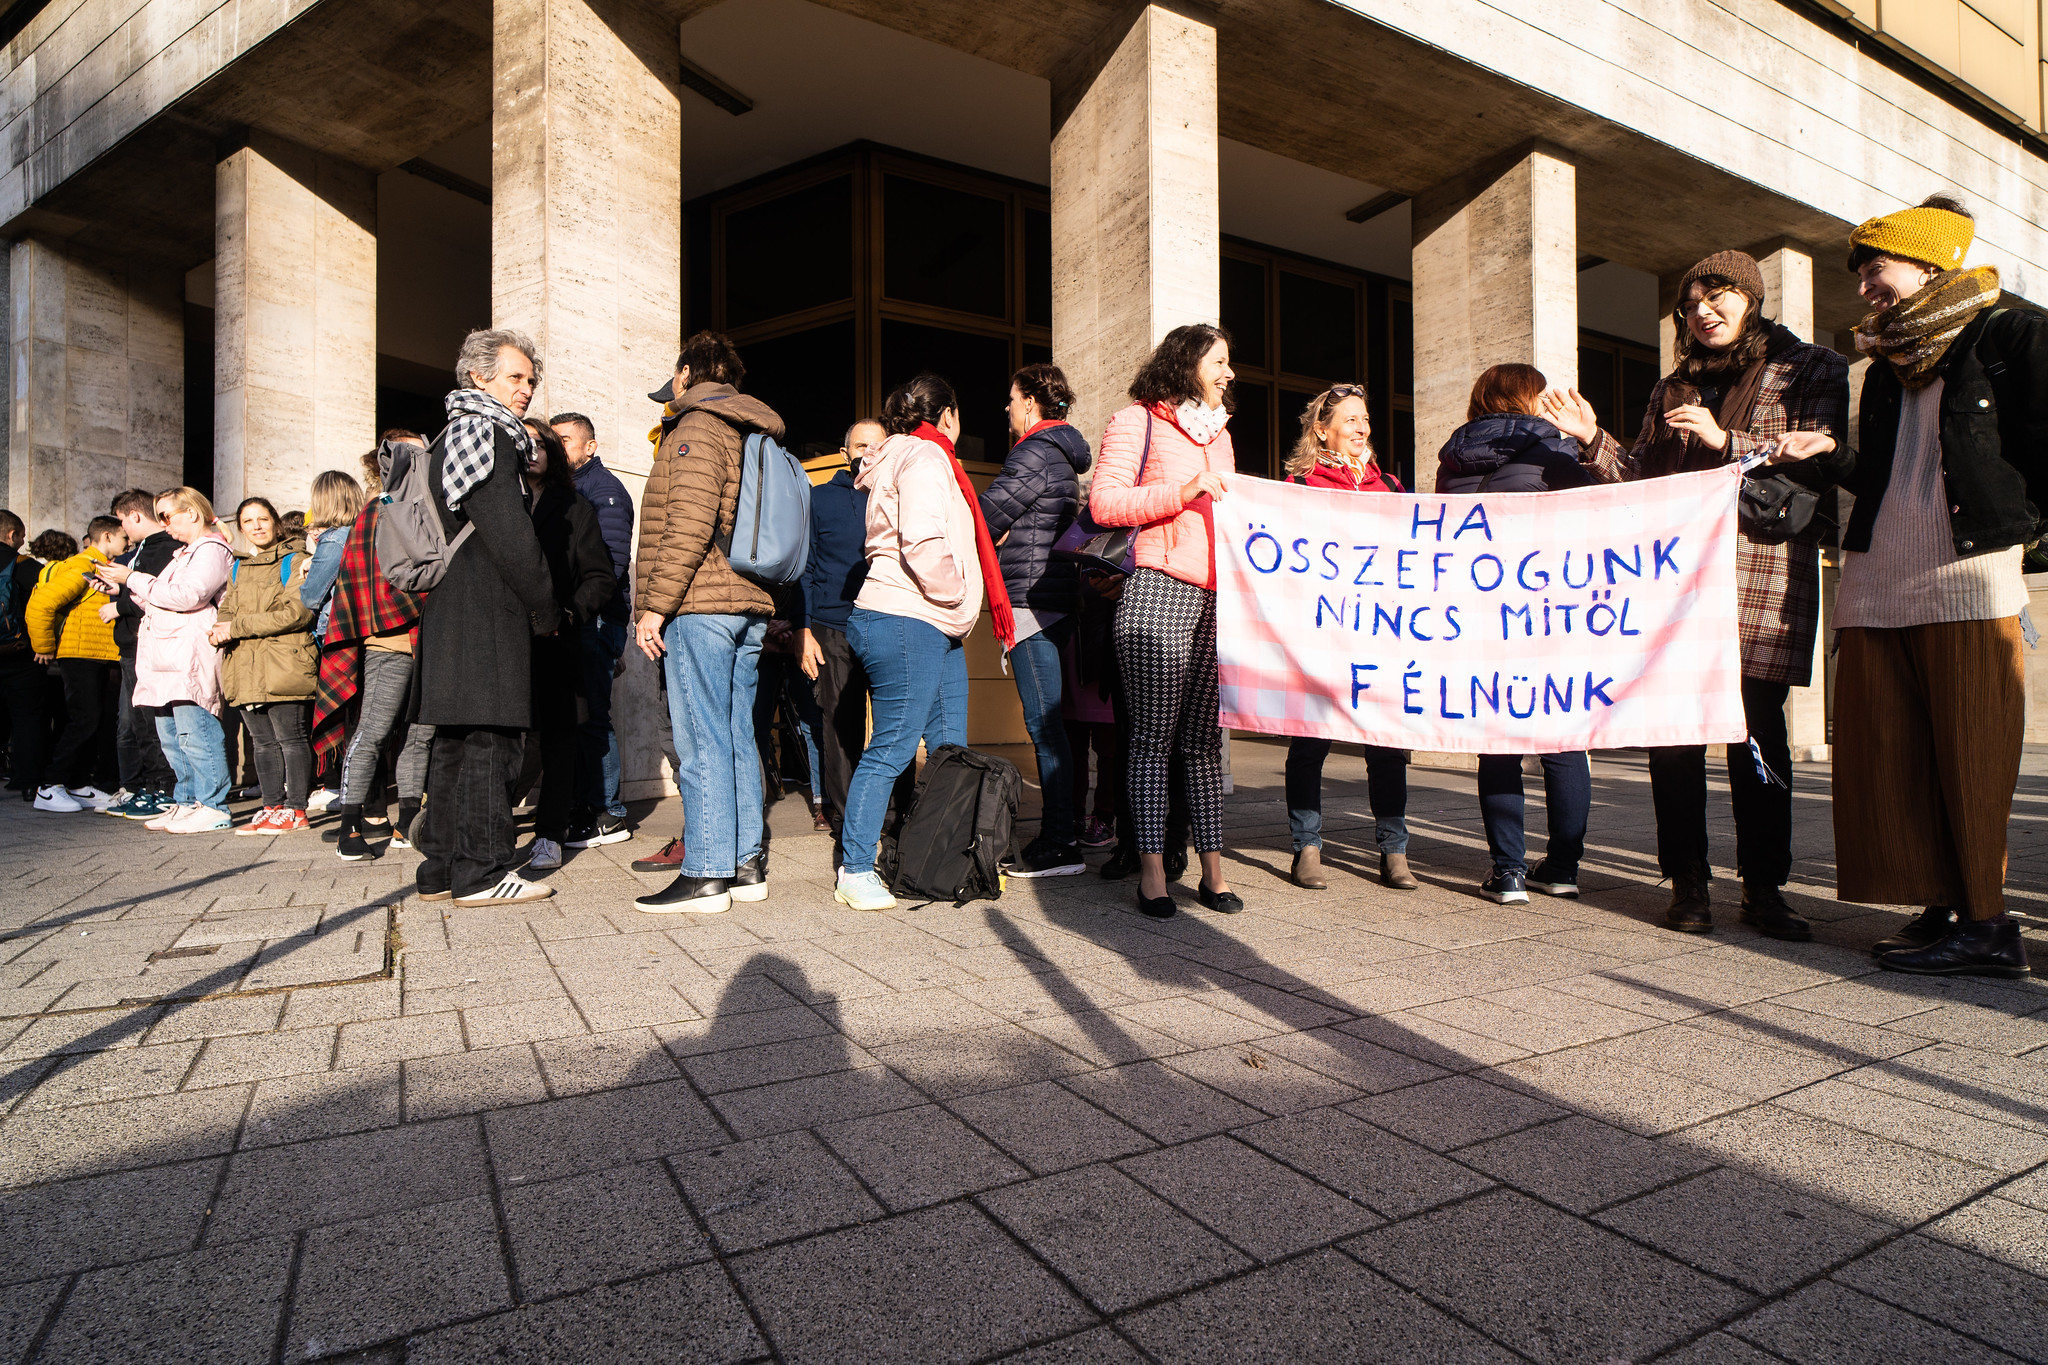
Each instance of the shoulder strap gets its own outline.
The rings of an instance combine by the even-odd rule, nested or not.
[[[231,581],[238,581],[238,573],[241,560],[237,558],[231,562],[231,568],[230,573]]]
[[[1146,408],[1147,417],[1145,439],[1139,468],[1133,482],[1133,487],[1140,486],[1149,463],[1152,441],[1154,418],[1149,403]]]
[[[280,584],[289,585],[293,560],[296,552],[288,552],[282,557]]]

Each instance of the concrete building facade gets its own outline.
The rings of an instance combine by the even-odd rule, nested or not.
[[[1423,488],[1479,368],[1516,359],[1585,391],[1630,429],[1669,344],[1676,276],[1705,253],[1740,246],[1765,261],[1773,317],[1838,347],[1863,311],[1841,263],[1850,226],[1938,190],[1961,194],[1979,217],[1973,264],[1995,264],[2016,296],[2048,301],[2048,142],[2042,141],[2042,0],[1593,0],[1539,7],[1482,0],[1045,0],[998,6],[964,0],[19,0],[0,11],[0,231],[9,241],[7,503],[31,523],[77,530],[119,487],[193,481],[229,503],[248,492],[300,506],[311,477],[370,448],[381,425],[435,425],[457,342],[474,325],[516,325],[539,339],[547,368],[536,410],[590,413],[608,463],[636,489],[649,464],[650,402],[688,326],[732,328],[770,401],[800,407],[826,446],[918,357],[957,355],[972,379],[1050,353],[1081,394],[1076,422],[1095,438],[1146,350],[1174,324],[1219,319],[1247,333],[1245,428],[1267,470],[1290,437],[1303,389],[1338,378],[1370,382],[1382,449]],[[975,659],[977,737],[1021,739],[1014,699],[984,638]],[[642,736],[663,732],[651,671],[635,660],[621,724]],[[1003,449],[1000,414],[979,401],[964,417],[989,472]],[[1801,748],[1827,744],[1819,688],[1792,703]],[[628,781],[659,780],[658,743],[629,756]],[[827,249],[763,251],[829,228]]]

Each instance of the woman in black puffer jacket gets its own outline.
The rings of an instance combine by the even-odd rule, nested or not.
[[[1476,381],[1468,408],[1468,421],[1451,435],[1439,455],[1436,493],[1494,494],[1544,492],[1586,486],[1595,481],[1579,462],[1579,444],[1537,413],[1537,400],[1548,385],[1543,373],[1531,366],[1514,364],[1490,367]],[[1550,895],[1576,898],[1578,865],[1583,852],[1591,792],[1588,754],[1583,752],[1542,754],[1548,824],[1546,856],[1533,872],[1527,869],[1521,756],[1490,754],[1479,758],[1478,787],[1492,868],[1480,891],[1497,903],[1527,903],[1529,884]]]
[[[1054,545],[1076,519],[1080,495],[1079,476],[1090,468],[1092,453],[1084,436],[1064,420],[1075,398],[1058,366],[1044,363],[1026,366],[1014,375],[1008,407],[1010,431],[1015,440],[999,476],[979,498],[989,535],[998,542],[997,555],[1016,623],[1016,640],[1009,655],[1036,755],[1044,809],[1039,836],[1024,847],[1009,874],[1018,877],[1076,875],[1086,870],[1075,844],[1077,832],[1069,769],[1071,758],[1063,721],[1061,646],[1072,629],[1081,602],[1077,565],[1051,556]]]

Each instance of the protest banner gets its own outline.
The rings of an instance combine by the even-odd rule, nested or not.
[[[1727,467],[1651,480],[1548,493],[1433,495],[1351,493],[1238,476],[1215,503],[1220,721],[1229,728],[1408,749],[1474,753],[1531,753],[1741,741],[1747,736],[1741,700],[1736,593],[1737,467]]]

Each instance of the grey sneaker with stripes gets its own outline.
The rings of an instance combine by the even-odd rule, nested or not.
[[[551,897],[554,893],[553,888],[547,885],[528,881],[514,873],[507,873],[500,882],[487,890],[454,896],[454,903],[460,905],[504,904],[539,900]]]

